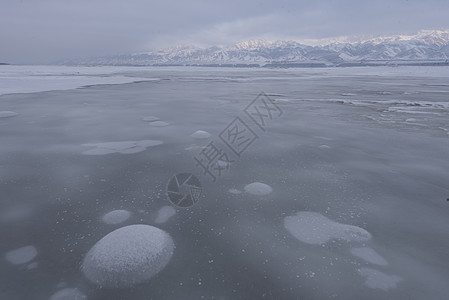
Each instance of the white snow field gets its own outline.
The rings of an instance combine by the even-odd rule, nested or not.
[[[155,227],[147,225],[132,225],[120,228],[108,234],[97,242],[86,255],[83,261],[81,269],[87,278],[92,282],[101,287],[116,288],[130,287],[148,280],[162,270],[168,263],[173,255],[174,247],[173,241],[169,234]]]

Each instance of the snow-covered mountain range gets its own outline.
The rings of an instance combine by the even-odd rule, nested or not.
[[[300,66],[310,67],[331,66],[399,64],[404,65],[448,65],[449,55],[449,30],[426,30],[413,35],[400,35],[375,38],[353,42],[336,41],[313,46],[295,41],[275,41],[253,40],[243,42],[230,46],[199,47],[189,46],[183,46],[147,52],[100,57],[96,57],[83,60],[63,62],[67,64],[96,65],[190,65],[213,66],[275,66],[279,67]]]

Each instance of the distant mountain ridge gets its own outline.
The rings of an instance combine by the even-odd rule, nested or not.
[[[423,30],[414,35],[399,35],[375,38],[353,42],[340,41],[325,43],[313,46],[294,41],[279,41],[251,40],[238,43],[232,46],[217,46],[204,48],[192,46],[182,46],[148,52],[89,58],[90,59],[62,62],[66,64],[93,65],[136,65],[140,66],[153,65],[187,65],[210,66],[295,67],[355,66],[360,65],[448,65],[449,53],[449,30]]]

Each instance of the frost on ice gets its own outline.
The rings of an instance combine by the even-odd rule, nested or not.
[[[365,285],[371,288],[376,289],[380,289],[386,291],[390,289],[395,288],[400,281],[403,279],[396,275],[389,275],[377,270],[369,268],[361,268],[359,271],[360,275],[365,278]]]
[[[348,241],[366,241],[371,238],[371,234],[364,229],[356,226],[338,223],[329,219],[321,214],[316,212],[299,212],[293,216],[289,216],[284,219],[284,226],[293,236],[304,243],[313,244],[323,244],[333,239]]]
[[[169,219],[170,218],[176,214],[176,210],[171,206],[163,206],[163,207],[159,209],[158,214],[155,220],[155,223],[159,223],[158,224],[167,222]]]
[[[370,248],[366,247],[362,247],[358,248],[352,248],[350,253],[372,264],[380,265],[384,266],[388,265],[388,262],[374,250]]]
[[[24,264],[29,262],[35,258],[37,254],[37,251],[35,247],[30,245],[31,246],[27,246],[23,247],[7,252],[5,256],[5,259],[12,264]]]
[[[105,214],[102,218],[103,222],[107,224],[113,225],[114,224],[119,224],[124,222],[130,218],[131,214],[132,213],[126,210],[115,210]]]
[[[249,184],[244,187],[245,192],[246,192],[250,194],[262,196],[262,195],[266,195],[272,192],[272,188],[268,185],[263,183],[258,182],[254,182],[254,183]]]
[[[108,234],[96,243],[89,251],[86,255],[81,266],[81,270],[90,281],[102,287],[115,288],[119,288],[130,287],[148,280],[162,270],[168,263],[173,255],[174,247],[174,243],[170,235],[164,231],[155,227],[147,225],[130,225],[118,229]]]
[[[195,132],[191,135],[192,138],[199,139],[205,139],[210,138],[211,134],[207,132],[202,130],[199,130]]]
[[[94,148],[89,150],[82,152],[83,155],[103,155],[115,153],[126,154],[131,154],[141,152],[146,150],[146,148],[162,144],[164,142],[157,140],[144,140],[140,141],[133,141],[111,142],[91,144],[85,144],[82,146]]]
[[[66,288],[57,292],[51,296],[49,300],[85,300],[87,299],[86,295],[85,295],[77,289],[75,288]]]

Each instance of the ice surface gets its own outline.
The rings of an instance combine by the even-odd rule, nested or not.
[[[360,275],[365,278],[365,285],[371,288],[376,289],[380,289],[386,291],[390,289],[395,288],[400,281],[402,281],[402,278],[396,275],[389,275],[377,270],[369,268],[361,268],[359,271]]]
[[[130,218],[131,214],[132,213],[126,210],[113,210],[113,211],[106,213],[102,218],[103,222],[104,222],[107,224],[118,224],[122,223],[126,221]]]
[[[89,251],[84,258],[81,269],[87,278],[92,282],[102,287],[115,288],[130,287],[148,280],[162,270],[168,263],[173,255],[174,247],[173,241],[169,234],[164,231],[152,226],[146,225],[132,225],[120,228],[108,234],[97,242]]]
[[[169,123],[162,121],[155,121],[148,123],[152,126],[157,127],[165,127],[169,125]]]
[[[159,209],[155,222],[156,223],[158,224],[167,222],[170,218],[176,214],[176,210],[171,206],[163,206],[163,207]]]
[[[91,144],[85,144],[82,146],[89,147],[93,147],[95,148],[82,152],[82,154],[87,155],[103,155],[115,153],[126,154],[131,154],[141,152],[146,150],[146,148],[162,144],[164,142],[157,140],[144,140],[140,141],[131,141],[115,142],[111,142]]]
[[[357,248],[352,248],[351,251],[352,254],[372,264],[380,265],[384,266],[388,265],[388,262],[374,250],[370,248],[366,247],[361,247]]]
[[[250,194],[262,196],[262,195],[266,195],[272,192],[272,188],[268,185],[260,182],[255,182],[250,184],[249,184],[244,187],[245,192],[249,193]]]
[[[296,238],[304,243],[313,244],[323,244],[333,239],[342,240],[349,242],[361,242],[369,240],[371,238],[371,234],[364,229],[356,226],[338,223],[329,219],[321,214],[316,212],[309,212],[303,211],[296,214],[297,215],[285,217],[284,222],[285,228]]]
[[[18,115],[19,114],[11,111],[0,111],[0,118],[6,118],[13,117]]]
[[[49,300],[86,300],[87,296],[82,293],[81,291],[76,288],[66,288],[56,292],[56,293],[51,296]]]
[[[33,246],[29,245],[31,246],[27,246],[23,247],[7,252],[5,256],[5,259],[12,264],[24,264],[29,262],[35,258],[37,254],[37,249]]]
[[[195,132],[190,136],[196,139],[205,139],[210,138],[211,134],[207,132],[202,130],[199,130]]]

